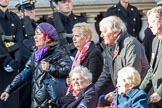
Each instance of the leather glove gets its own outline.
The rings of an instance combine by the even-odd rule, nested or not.
[[[59,103],[62,104],[70,103],[74,101],[75,101],[75,96],[69,95],[65,96],[64,96],[59,99]]]

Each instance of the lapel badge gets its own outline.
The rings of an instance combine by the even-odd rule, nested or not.
[[[119,52],[116,48],[114,51],[114,55],[117,56]]]

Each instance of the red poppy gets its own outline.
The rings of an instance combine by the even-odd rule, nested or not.
[[[48,33],[46,32],[44,32],[43,35],[44,40],[47,41],[48,39]]]
[[[112,101],[110,104],[112,107],[115,103],[115,101]]]
[[[114,51],[114,55],[117,56],[119,52],[116,48]]]

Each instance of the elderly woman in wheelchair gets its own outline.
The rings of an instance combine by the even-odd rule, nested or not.
[[[148,103],[147,105],[148,99],[148,97],[146,93],[137,86],[139,86],[141,82],[141,78],[139,72],[135,69],[132,67],[124,67],[118,72],[118,76],[117,81],[116,90],[113,90],[115,91],[109,93],[104,96],[103,95],[99,97],[100,101],[102,97],[109,102],[110,102],[110,108],[148,108]]]

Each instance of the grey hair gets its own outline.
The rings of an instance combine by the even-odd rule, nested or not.
[[[73,68],[69,74],[70,79],[71,78],[73,74],[73,73],[77,73],[81,75],[81,76],[87,80],[92,81],[92,74],[86,67],[80,66],[75,67],[74,70]]]
[[[101,20],[100,24],[99,22],[100,29],[101,27],[104,28],[107,32],[111,33],[118,32],[122,32],[120,31],[125,32],[127,31],[127,29],[125,24],[119,17],[115,16],[110,16],[108,17],[107,17]]]

